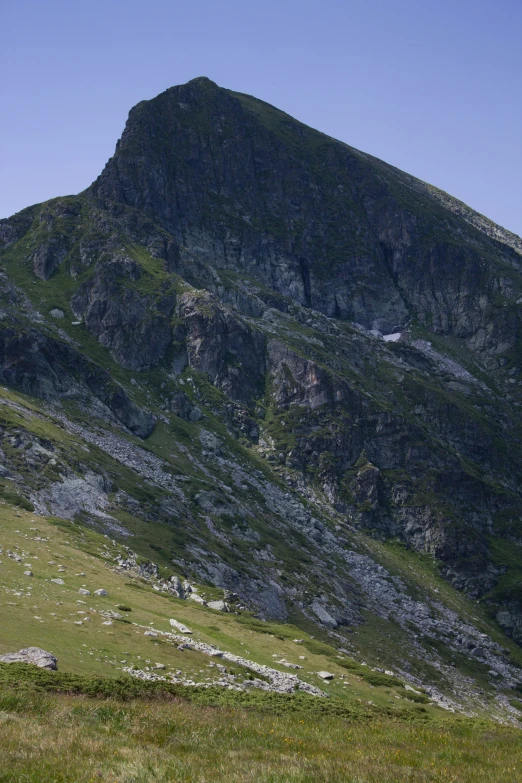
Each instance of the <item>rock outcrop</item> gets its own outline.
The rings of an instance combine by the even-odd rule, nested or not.
[[[58,670],[56,657],[42,649],[37,647],[29,647],[21,650],[19,652],[0,655],[0,663],[26,663],[50,670]]]

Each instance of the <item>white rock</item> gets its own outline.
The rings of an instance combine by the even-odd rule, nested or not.
[[[192,634],[192,630],[191,630],[186,626],[180,622],[174,619],[170,619],[169,621],[170,625],[180,631],[181,633],[186,634]]]
[[[99,589],[94,591],[94,595],[99,596],[108,596],[108,592],[104,589]]]
[[[78,592],[79,592],[79,594],[88,596],[91,594],[89,590],[82,588],[80,588]]]
[[[59,585],[63,585],[65,584],[64,580],[60,578],[55,578],[57,579],[51,579],[50,581],[55,584]]]
[[[317,673],[320,678],[324,680],[331,680],[334,678],[334,674],[331,673],[327,671],[320,671]]]
[[[0,655],[0,662],[8,663],[13,662],[29,663],[35,665],[40,668],[44,668],[53,670],[57,670],[57,659],[51,654],[40,648],[33,647],[23,649],[16,653],[12,653],[4,655]]]
[[[208,602],[207,606],[212,609],[215,610],[219,611],[228,612],[229,608],[227,603],[225,601],[221,600],[216,600]]]
[[[33,572],[30,570],[26,570],[25,572],[24,570],[24,575],[27,576],[31,577],[34,576]]]
[[[275,662],[281,665],[283,665],[289,668],[297,669],[301,669],[304,668],[300,665],[289,662],[285,659],[279,659],[281,660],[276,660]]]
[[[201,604],[202,605],[206,605],[205,601],[201,596],[196,593],[193,592],[188,595],[188,598],[193,600]]]

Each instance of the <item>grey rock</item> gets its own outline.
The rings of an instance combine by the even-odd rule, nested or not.
[[[227,612],[229,611],[229,606],[225,601],[221,600],[216,600],[210,601],[206,604],[210,608],[218,611]]]
[[[39,497],[48,507],[51,513],[63,518],[72,520],[78,514],[84,512],[102,518],[110,518],[104,511],[108,503],[107,488],[106,483],[102,476],[97,475],[91,472],[87,472],[84,477],[73,475],[63,478],[61,482],[52,483],[51,488],[40,493]]]
[[[200,421],[203,415],[201,410],[198,406],[193,406],[188,415],[188,419],[192,422],[196,422]]]
[[[327,611],[323,605],[316,601],[314,601],[311,606],[313,612],[319,619],[323,625],[332,629],[337,628],[338,624],[335,618]]]
[[[174,619],[170,619],[169,621],[170,625],[179,631],[184,634],[192,634],[192,631],[186,626],[182,623]]]
[[[30,647],[20,650],[19,652],[0,655],[0,662],[7,663],[26,663],[34,665],[38,667],[53,670],[57,670],[57,658],[51,654],[40,648],[36,647]]]
[[[33,266],[35,275],[42,280],[47,280],[53,273],[65,257],[67,253],[67,249],[63,237],[59,237],[43,243],[35,250],[32,256]]]
[[[87,328],[110,352],[114,359],[122,365],[132,370],[146,370],[163,358],[171,338],[169,318],[174,306],[174,297],[167,295],[155,306],[151,299],[137,290],[132,284],[138,282],[143,275],[140,266],[125,254],[117,253],[111,260],[98,263],[93,274],[78,290],[71,302],[75,314],[84,320]]]
[[[125,426],[138,437],[147,437],[154,429],[155,420],[149,412],[141,409],[132,401],[125,390],[113,381],[108,373],[80,354],[76,348],[65,341],[53,338],[36,330],[33,326],[16,329],[9,327],[0,330],[0,382],[20,390],[25,393],[50,400],[66,397],[84,400],[94,396],[104,406]]]
[[[112,610],[105,610],[101,612],[102,615],[111,619],[121,620],[123,617],[121,614]]]
[[[198,593],[192,592],[188,595],[188,598],[202,605],[207,605],[205,600]]]

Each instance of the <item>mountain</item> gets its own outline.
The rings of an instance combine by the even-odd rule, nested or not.
[[[290,622],[351,656],[393,670],[446,706],[512,717],[522,705],[513,694],[522,681],[522,375],[522,241],[452,197],[375,158],[311,129],[262,101],[199,78],[134,106],[115,152],[96,181],[83,193],[35,205],[0,223],[0,372],[2,409],[0,489],[6,502],[109,535],[144,561],[142,576],[167,575],[156,587],[181,599],[178,576],[221,590],[231,609],[254,612],[260,620]]]

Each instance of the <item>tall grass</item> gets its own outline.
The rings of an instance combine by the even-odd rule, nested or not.
[[[296,710],[271,711],[269,702],[230,706],[205,706],[169,693],[152,692],[127,700],[83,695],[47,691],[43,685],[46,678],[35,677],[37,688],[31,686],[31,678],[17,684],[14,676],[9,684],[5,678],[0,687],[0,782],[5,783],[165,783],[175,781],[186,783],[295,783],[433,783],[482,783],[522,781],[522,733],[517,729],[451,716],[435,718],[424,715],[422,720],[403,720],[365,710],[337,715],[301,708],[296,700]],[[310,699],[310,703],[319,705],[324,701]]]

